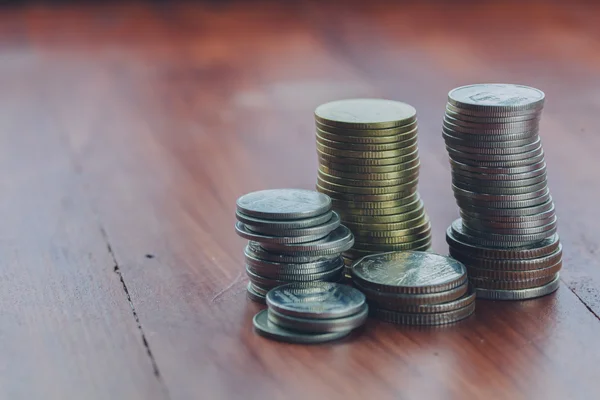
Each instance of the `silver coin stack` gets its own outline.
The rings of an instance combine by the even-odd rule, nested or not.
[[[344,264],[341,253],[351,248],[354,241],[352,233],[345,226],[341,225],[339,216],[331,210],[331,199],[326,195],[313,191],[297,189],[274,189],[250,193],[240,197],[237,201],[236,217],[238,221],[235,227],[238,235],[249,240],[245,250],[246,272],[250,280],[247,290],[249,299],[264,303],[267,292],[272,288],[292,282],[325,281],[336,282],[343,278]]]
[[[480,298],[515,300],[538,297],[555,291],[559,284],[558,273],[562,265],[562,252],[557,232],[557,220],[546,177],[546,166],[539,131],[539,124],[545,96],[540,90],[525,86],[505,84],[481,84],[460,87],[449,92],[443,126],[443,134],[450,159],[453,189],[461,218],[453,222],[447,231],[447,239],[450,249],[450,255],[466,265],[470,281]]]
[[[257,333],[270,338],[287,342],[300,343],[318,343],[338,339],[347,335],[354,329],[364,324],[368,316],[368,306],[365,300],[365,296],[357,290],[349,286],[326,282],[306,282],[283,285],[269,291],[266,298],[268,309],[260,311],[254,318],[253,323]]]
[[[465,266],[460,262],[452,258],[428,252],[410,251],[377,254],[366,256],[354,263],[352,267],[352,277],[354,286],[366,296],[372,315],[387,322],[410,325],[439,325],[452,323],[468,317],[475,311],[475,293],[470,289]]]
[[[315,109],[316,141],[319,163],[317,190],[332,197],[334,210],[340,214],[342,221],[354,234],[355,244],[352,250],[344,253],[347,263],[368,254],[386,251],[429,249],[431,242],[431,226],[417,190],[419,167],[416,109],[408,104],[382,99],[347,99],[324,104]]]

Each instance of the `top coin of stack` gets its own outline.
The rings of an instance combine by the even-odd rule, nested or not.
[[[246,272],[249,277],[248,296],[253,300],[264,302],[266,294],[271,288],[291,282],[322,281],[337,281],[342,278],[344,263],[339,254],[351,247],[353,243],[352,233],[340,223],[340,218],[336,213],[331,211],[331,201],[328,196],[314,191],[295,189],[275,189],[255,192],[242,196],[237,200],[236,229],[238,235],[250,240],[245,250]]]
[[[522,299],[536,297],[553,292],[558,286],[558,273],[562,264],[562,254],[556,230],[556,217],[546,178],[546,167],[541,141],[538,135],[540,119],[545,97],[544,93],[531,87],[505,84],[481,84],[461,87],[450,91],[443,124],[443,134],[450,159],[454,195],[462,216],[448,228],[447,235],[451,255],[467,266],[471,283],[475,287],[479,297],[499,299]]]
[[[332,197],[333,208],[340,216],[342,221],[355,235],[355,247],[344,254],[348,261],[373,253],[400,250],[429,249],[431,241],[430,224],[417,190],[419,163],[417,144],[417,124],[416,111],[412,106],[400,102],[378,99],[351,99],[325,103],[315,110],[317,148],[319,163],[317,190]]]

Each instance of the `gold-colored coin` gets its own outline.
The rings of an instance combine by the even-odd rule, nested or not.
[[[411,211],[420,206],[420,200],[418,196],[413,202],[406,204],[394,207],[386,208],[366,209],[356,208],[347,208],[337,207],[333,204],[334,209],[337,210],[344,215],[372,216],[382,216],[398,214]],[[358,206],[362,203],[357,203]]]
[[[374,243],[360,243],[356,242],[352,250],[363,250],[380,252],[395,251],[400,251],[413,250],[424,247],[426,244],[430,244],[431,240],[431,236],[430,234],[425,237],[421,238],[414,241],[405,243],[392,243],[388,244],[380,243],[372,244]]]
[[[348,158],[375,159],[370,161],[376,161],[380,159],[389,159],[408,155],[417,149],[417,144],[415,144],[399,149],[384,151],[354,151],[329,147],[317,142],[316,145],[317,149],[320,154]],[[382,165],[386,165],[393,162],[386,162]],[[373,165],[378,165],[374,162],[373,162]]]
[[[404,229],[380,230],[353,230],[350,228],[355,237],[355,240],[360,241],[361,238],[365,239],[378,238],[385,238],[406,237],[406,236],[422,234],[427,231],[431,230],[431,225],[428,217],[426,215],[418,224],[410,226]]]
[[[319,192],[326,194],[333,199],[361,202],[362,201],[376,202],[398,200],[403,199],[414,194],[417,190],[417,185],[408,187],[403,191],[395,193],[370,195],[371,194],[342,193],[323,187],[317,183],[316,188]]]
[[[408,183],[418,179],[419,171],[418,167],[405,175],[394,179],[375,180],[361,179],[352,179],[334,176],[318,170],[318,176],[323,180],[340,185],[359,187],[389,187]]]
[[[419,199],[419,194],[416,192],[402,199],[386,201],[376,201],[372,202],[366,201],[352,201],[333,199],[332,197],[332,205],[334,209],[340,209],[349,211],[354,210],[358,210],[365,211],[369,210],[392,209],[412,203]]]
[[[378,181],[399,179],[418,174],[420,163],[419,162],[401,171],[382,173],[360,173],[340,171],[335,170],[323,165],[319,165],[319,171],[331,176],[344,179],[357,180]]]
[[[402,135],[415,130],[419,128],[416,120],[406,125],[393,128],[379,129],[357,129],[341,128],[319,123],[318,121],[314,121],[318,130],[332,134],[356,137],[374,138],[379,137],[384,137]]]
[[[342,210],[337,210],[337,211],[345,225],[358,224],[365,225],[360,230],[385,230],[402,229],[394,226],[395,223],[402,222],[414,219],[420,216],[424,213],[424,207],[421,200],[417,207],[413,210],[398,214],[377,216],[355,215],[346,213]]]
[[[321,153],[317,148],[317,154],[320,165],[331,165],[330,167],[341,171],[346,170],[360,172],[383,172],[398,171],[404,168],[403,164],[409,162],[413,162],[418,159],[418,152],[417,148],[413,153],[401,156],[382,159],[366,159],[342,157]]]
[[[426,213],[422,211],[420,215],[415,218],[399,222],[393,223],[366,224],[356,223],[345,223],[346,227],[350,229],[353,232],[359,232],[364,231],[373,232],[378,231],[385,232],[396,229],[401,230],[409,228],[414,226],[421,225],[425,221],[429,219]]]
[[[411,181],[401,184],[389,186],[371,187],[350,186],[338,184],[324,180],[320,173],[317,177],[317,182],[319,186],[334,191],[344,193],[349,193],[371,195],[387,194],[394,193],[405,192],[409,188],[418,184],[418,177]]]
[[[333,148],[343,150],[359,151],[364,152],[362,151],[376,152],[396,150],[411,146],[417,143],[417,137],[416,135],[403,141],[399,141],[391,143],[380,143],[376,144],[352,143],[342,142],[329,140],[321,136],[317,132],[316,137],[317,143]]]
[[[419,163],[418,150],[408,156],[402,156],[403,161],[400,161],[396,164],[376,166],[377,165],[359,165],[348,163],[346,163],[348,159],[343,159],[344,163],[337,162],[330,158],[324,158],[319,155],[319,162],[320,166],[333,170],[347,172],[371,174],[399,172],[403,171]]]
[[[362,250],[354,248],[350,250],[343,253],[343,256],[349,259],[354,260],[354,262],[358,261],[359,259],[365,256],[382,252],[377,250]],[[401,250],[398,251],[414,250],[412,251],[429,251],[431,247],[431,241],[430,241],[415,247]]]
[[[317,126],[316,131],[317,135],[330,141],[350,143],[361,144],[381,144],[401,142],[417,136],[418,130],[416,126],[412,129],[408,131],[395,134],[388,136],[351,136],[346,130],[342,133],[332,133],[322,129]]]
[[[400,236],[392,237],[384,237],[368,238],[355,236],[355,242],[359,247],[361,243],[377,245],[378,244],[402,244],[411,243],[418,240],[431,237],[431,229],[429,228],[422,232],[409,235]]]
[[[357,129],[384,129],[404,126],[413,122],[416,120],[416,110],[411,106],[405,103],[395,101],[380,99],[346,99],[323,104],[316,108],[315,113],[315,119],[318,123],[334,127]]]

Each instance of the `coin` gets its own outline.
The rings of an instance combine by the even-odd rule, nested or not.
[[[264,235],[250,231],[245,225],[238,221],[235,225],[236,232],[239,236],[252,241],[256,241],[262,243],[278,243],[280,244],[287,243],[291,244],[296,243],[303,243],[316,241],[325,237],[328,233],[313,234],[305,236],[280,236]]]
[[[474,147],[467,141],[449,137],[445,134],[443,134],[444,138],[454,143],[446,142],[446,146],[458,151],[466,153],[474,153],[484,155],[510,155],[519,154],[533,150],[539,147],[541,143],[541,139],[538,137],[530,143],[521,143],[520,145],[512,146],[509,145],[505,147]]]
[[[485,113],[479,113],[480,115],[476,116],[470,115],[463,110],[455,108],[451,105],[447,105],[445,114],[459,120],[467,122],[484,123],[494,124],[497,123],[510,123],[527,121],[538,120],[540,119],[540,114],[536,111],[519,115],[505,116],[493,116],[485,115]]]
[[[440,325],[454,323],[469,317],[475,311],[475,302],[473,302],[462,308],[450,311],[437,313],[404,313],[378,308],[372,308],[371,311],[372,315],[386,322],[405,325]]]
[[[303,332],[317,333],[338,332],[344,332],[355,329],[364,324],[368,316],[369,307],[366,303],[362,305],[357,313],[351,315],[335,318],[308,318],[294,317],[278,312],[271,308],[269,308],[267,313],[269,321],[285,329]]]
[[[421,212],[416,218],[410,219],[405,221],[393,223],[375,223],[371,224],[365,223],[351,223],[349,222],[345,224],[351,231],[356,232],[364,231],[373,232],[382,231],[404,230],[414,226],[418,226],[425,222],[428,218],[425,213]]]
[[[473,85],[464,86],[451,90],[448,95],[448,103],[458,108],[475,112],[484,112],[488,115],[501,115],[523,112],[527,113],[539,110],[543,107],[545,96],[543,92],[537,89],[522,85],[504,84],[477,84]]]
[[[335,259],[340,255],[335,253],[307,255],[289,254],[279,254],[268,251],[262,248],[258,242],[249,241],[244,251],[246,257],[251,257],[270,262],[288,264],[314,263],[319,262],[330,262]]]
[[[247,286],[247,297],[251,300],[259,303],[266,304],[266,300],[265,296],[261,294],[254,290],[253,285],[249,282]]]
[[[475,160],[467,158],[462,158],[457,156],[449,151],[450,159],[454,161],[459,162],[466,165],[473,166],[477,166],[489,168],[510,168],[521,167],[529,165],[538,163],[544,160],[544,154],[542,150],[539,155],[530,157],[525,159],[515,160],[517,159],[510,160],[488,161],[480,160]]]
[[[463,242],[478,245],[490,247],[519,247],[532,244],[537,243],[549,237],[553,236],[556,232],[556,228],[555,226],[547,231],[538,234],[524,235],[497,235],[485,233],[478,234],[477,236],[467,234],[464,229],[461,219],[457,219],[451,224],[451,229],[454,236]]]
[[[430,222],[428,216],[423,216],[422,220],[417,222],[418,223],[413,223],[408,227],[404,229],[380,230],[361,230],[357,229],[353,230],[356,239],[357,237],[368,238],[391,238],[395,237],[411,235],[424,232],[430,229]]]
[[[354,209],[360,210],[364,212],[370,210],[393,209],[416,202],[420,199],[419,194],[415,192],[403,198],[397,200],[381,201],[376,201],[372,202],[364,201],[357,202],[344,200],[332,199],[332,204],[334,207],[343,209],[348,211]]]
[[[388,230],[403,229],[396,225],[398,223],[404,223],[408,221],[414,220],[424,215],[424,205],[420,199],[418,205],[415,206],[413,210],[407,211],[401,213],[389,215],[357,215],[343,212],[342,210],[338,210],[341,214],[346,224],[353,226],[357,224],[363,225],[359,230],[365,230],[369,229],[376,230],[382,230],[380,229]],[[381,227],[381,224],[388,224],[386,229]]]
[[[550,282],[542,286],[527,289],[513,290],[488,289],[482,288],[475,288],[477,298],[495,300],[523,300],[541,297],[552,293],[559,288],[560,284],[559,274],[556,274],[556,277]]]
[[[256,332],[262,336],[272,339],[292,343],[313,344],[326,342],[336,340],[346,336],[352,331],[332,332],[315,334],[289,330],[283,328],[275,324],[271,323],[268,319],[268,310],[262,310],[253,317],[253,324]]]
[[[486,194],[491,195],[495,194],[498,195],[514,195],[519,194],[530,193],[547,187],[547,183],[545,179],[540,182],[529,186],[506,187],[488,186],[477,186],[473,185],[465,184],[461,182],[453,182],[453,186],[466,191],[473,192],[477,192],[484,195]]]
[[[391,293],[379,291],[375,289],[362,286],[359,281],[353,281],[353,285],[365,295],[368,301],[379,307],[392,310],[404,307],[412,307],[426,305],[433,305],[442,304],[454,301],[461,298],[467,294],[469,290],[469,285],[467,281],[456,288],[441,292],[434,293],[416,294]]]
[[[353,163],[354,159],[350,158],[336,159],[319,157],[319,165],[328,169],[337,171],[346,172],[371,174],[380,173],[401,172],[419,163],[418,149],[413,152],[398,159],[394,159],[394,163],[386,165],[361,165],[358,163]]]
[[[447,151],[451,157],[455,157],[459,159],[467,159],[475,161],[475,160],[485,162],[506,162],[527,160],[533,157],[536,157],[543,154],[543,149],[540,143],[536,148],[528,151],[512,154],[489,154],[474,152],[468,152],[457,150],[451,147],[446,146]]]
[[[398,251],[419,250],[430,247],[431,241],[431,236],[429,235],[425,237],[411,242],[403,243],[383,244],[379,243],[375,244],[368,242],[356,242],[353,251],[366,250],[371,253],[378,252],[394,252]]]
[[[440,313],[452,311],[466,307],[475,301],[476,295],[472,287],[465,295],[457,299],[451,301],[433,304],[406,304],[398,302],[394,303],[389,302],[385,303],[379,302],[376,298],[368,300],[370,307],[375,308],[379,308],[404,313],[416,313],[423,314]]]
[[[320,106],[315,110],[315,119],[320,123],[331,126],[344,128],[357,129],[381,129],[392,128],[409,124],[416,120],[416,110],[411,106],[407,104],[394,101],[379,99],[346,99],[327,103]]]
[[[350,130],[338,130],[337,133],[331,132],[331,128],[324,130],[318,127],[316,130],[317,135],[323,138],[331,141],[356,144],[378,144],[402,142],[403,141],[415,137],[417,133],[416,123],[411,130],[398,132],[399,131],[391,131],[389,136],[380,136],[381,130],[376,131],[377,136],[366,136],[365,130],[356,131],[357,136],[353,136],[354,131]]]
[[[299,189],[272,189],[253,192],[240,197],[236,203],[238,212],[249,216],[267,219],[284,220],[307,218],[316,216],[328,212],[331,207],[331,200],[326,196],[320,193],[312,191]]]
[[[345,193],[369,195],[378,195],[405,192],[409,188],[414,187],[418,182],[418,178],[414,178],[410,181],[404,183],[387,186],[370,187],[362,186],[352,186],[344,185],[329,181],[324,179],[322,175],[317,175],[317,182],[319,186],[330,190]]]
[[[324,281],[337,282],[343,273],[344,264],[340,263],[336,268],[331,270],[313,274],[298,274],[280,275],[276,278],[274,278],[258,275],[246,266],[246,273],[252,283],[263,288],[274,288],[292,282]]]
[[[322,182],[326,182],[329,184],[333,184],[352,187],[380,188],[393,186],[395,187],[404,185],[408,183],[412,183],[418,178],[419,166],[417,166],[406,171],[405,174],[396,178],[379,180],[369,179],[352,179],[345,177],[340,177],[331,175],[319,170],[318,173],[318,177]],[[393,191],[397,193],[397,190]]]
[[[381,173],[363,173],[339,171],[329,168],[323,165],[319,166],[319,173],[323,173],[327,177],[335,177],[339,179],[360,180],[366,180],[367,182],[378,181],[387,181],[397,179],[405,178],[408,176],[413,176],[419,171],[420,163],[415,163],[400,171]],[[379,186],[376,184],[371,184],[374,186]],[[365,186],[370,186],[366,184],[362,184]]]
[[[285,315],[295,317],[320,319],[345,317],[360,312],[366,301],[365,296],[359,291],[349,286],[334,283],[324,282],[312,282],[308,283],[294,283],[278,287],[270,291],[267,295],[267,303],[270,309]]]
[[[236,212],[236,218],[247,226],[257,227],[276,230],[289,230],[306,228],[320,225],[332,219],[332,211],[313,217],[291,220],[272,220],[257,218],[245,215],[239,212]]]
[[[469,281],[477,288],[503,290],[514,290],[527,289],[546,285],[555,279],[555,275],[550,275],[542,277],[525,280],[499,280],[469,277]]]
[[[562,266],[562,261],[558,261],[557,263],[548,267],[531,270],[518,271],[489,269],[477,268],[467,265],[467,270],[469,275],[469,279],[473,278],[476,279],[484,279],[504,281],[533,281],[533,280],[546,278],[549,276],[553,276],[558,272],[559,272]]]
[[[406,185],[405,189],[399,192],[382,194],[370,194],[348,193],[336,191],[336,186],[328,185],[330,188],[322,186],[318,181],[316,187],[318,191],[328,195],[333,199],[359,202],[364,201],[372,202],[383,201],[390,201],[403,199],[415,193],[417,188],[416,185]],[[340,213],[342,209],[335,210]],[[345,222],[344,218],[341,219]]]
[[[417,121],[416,118],[413,122],[400,126],[391,128],[379,129],[358,129],[342,128],[320,123],[319,121],[315,121],[317,131],[322,132],[326,132],[332,134],[356,137],[376,138],[381,137],[400,136],[414,132],[417,128]]]
[[[327,263],[319,264],[315,267],[309,267],[315,264],[282,264],[278,265],[250,262],[246,261],[246,269],[254,275],[269,279],[294,282],[301,281],[312,281],[326,279],[331,275],[336,276],[338,270],[343,264],[342,258],[338,257],[335,261]]]
[[[339,215],[333,211],[331,218],[325,223],[315,226],[302,228],[288,229],[277,228],[245,225],[246,229],[251,232],[266,235],[273,235],[289,237],[295,237],[324,236],[328,234],[339,226],[341,222]]]
[[[458,250],[452,247],[449,248],[449,252],[452,257],[460,261],[468,267],[491,269],[498,271],[502,270],[513,271],[524,271],[533,270],[551,267],[562,260],[562,246],[559,244],[556,250],[548,255],[537,258],[529,259],[513,259],[491,258],[476,257],[470,254]]]
[[[262,243],[260,244],[265,250],[277,252],[281,254],[308,255],[323,255],[341,253],[351,248],[354,242],[353,236],[349,229],[342,225],[341,225],[323,239],[318,241],[313,242],[292,244],[268,243]]]
[[[415,145],[417,143],[417,139],[416,135],[405,139],[406,140],[387,143],[355,143],[339,142],[328,139],[322,136],[317,131],[316,138],[318,144],[332,148],[355,151],[389,151],[396,150]]]
[[[458,126],[476,130],[478,135],[480,131],[484,131],[493,127],[493,129],[505,132],[507,131],[520,130],[526,130],[537,129],[539,126],[539,118],[527,119],[523,121],[499,122],[491,123],[487,121],[465,121],[455,116],[460,114],[452,115],[447,113],[444,117],[444,122],[448,123],[454,126]]]
[[[401,156],[405,156],[410,154],[417,149],[417,144],[413,141],[413,145],[406,146],[398,149],[382,151],[374,151],[352,150],[335,148],[324,145],[318,142],[316,143],[317,151],[322,155],[327,155],[331,156],[352,158],[367,159],[374,165],[378,163],[384,165],[392,163],[384,160]]]
[[[356,262],[352,267],[353,279],[357,281],[363,286],[369,288],[376,288],[381,291],[396,293],[413,294],[434,293],[452,289],[464,283],[466,279],[466,270],[463,264],[451,258],[431,253],[411,251],[404,252],[392,252],[366,256]]]
[[[360,249],[354,248],[344,252],[343,256],[352,260],[355,261],[367,255],[378,254],[385,250]],[[410,245],[400,249],[394,249],[389,251],[404,251],[408,250],[419,251],[423,251],[430,252],[431,240],[428,240],[423,243],[413,243]]]
[[[463,220],[462,229],[466,234],[471,235],[479,236],[484,238],[493,239],[495,235],[518,235],[516,236],[525,235],[533,235],[548,232],[556,228],[557,219],[555,215],[554,218],[549,221],[545,224],[540,226],[523,228],[522,227],[514,228],[498,228],[496,227],[492,229],[481,229],[481,227],[470,227],[467,221]]]
[[[469,137],[459,136],[444,129],[442,135],[447,146],[457,149],[461,149],[462,152],[464,148],[490,149],[519,148],[523,146],[535,144],[539,139],[537,135],[526,135],[526,138],[511,140],[481,140],[479,141]],[[520,153],[523,149],[518,149]]]
[[[520,118],[525,119],[531,119],[540,118],[541,109],[526,110],[522,111],[498,110],[490,112],[490,110],[480,111],[476,111],[469,109],[455,106],[449,102],[446,106],[447,110],[460,114],[462,116],[481,119],[494,119],[502,121],[514,121]],[[496,123],[497,121],[491,122]]]

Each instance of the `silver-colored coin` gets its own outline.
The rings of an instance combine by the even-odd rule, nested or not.
[[[512,248],[535,244],[545,239],[553,236],[556,232],[556,226],[542,233],[527,235],[502,235],[488,234],[481,232],[476,236],[468,234],[462,225],[462,220],[457,218],[451,225],[453,235],[463,242],[478,246],[493,247],[503,247]]]
[[[554,220],[556,216],[553,210],[543,213],[549,216],[546,218],[532,220],[512,221],[492,220],[494,219],[489,220],[477,218],[473,218],[465,214],[461,214],[463,224],[477,230],[488,231],[496,229],[520,229],[537,228],[549,224]]]
[[[323,214],[313,217],[294,220],[272,220],[257,218],[245,215],[239,212],[236,212],[236,219],[248,226],[254,227],[255,230],[258,227],[268,229],[272,229],[277,231],[284,230],[290,230],[308,228],[323,224],[332,219],[332,212],[330,211]]]
[[[386,292],[410,294],[436,293],[456,288],[466,281],[466,270],[463,264],[451,258],[427,252],[406,251],[404,252],[392,252],[366,256],[354,263],[352,267],[353,279],[358,282],[364,287],[371,288]]]
[[[499,290],[519,290],[533,288],[545,285],[555,279],[555,275],[550,275],[524,280],[501,280],[473,277],[469,276],[469,281],[474,288],[479,288]]]
[[[331,201],[326,195],[314,191],[298,189],[272,189],[253,192],[240,197],[236,203],[238,212],[249,216],[273,220],[286,220],[314,217],[325,213],[331,210]]]
[[[291,343],[310,344],[314,344],[327,342],[340,339],[346,336],[350,333],[351,330],[339,332],[319,333],[317,334],[288,330],[270,322],[268,318],[268,310],[262,310],[253,317],[253,324],[256,332],[262,336],[272,339]]]
[[[458,299],[446,302],[433,304],[405,304],[398,302],[390,303],[392,302],[378,302],[377,297],[373,298],[369,298],[368,302],[371,308],[382,308],[387,310],[405,313],[416,313],[423,314],[440,313],[452,311],[466,307],[475,301],[476,295],[472,288],[466,293],[466,294]]]
[[[537,147],[529,151],[512,154],[485,154],[473,152],[465,152],[457,150],[451,147],[446,146],[447,151],[451,157],[459,159],[467,159],[475,161],[488,162],[507,162],[527,160],[543,154],[543,149],[540,143]]]
[[[540,146],[541,140],[538,135],[536,140],[531,143],[512,147],[474,147],[470,145],[468,141],[465,141],[453,143],[447,143],[446,147],[465,153],[471,153],[485,155],[492,155],[505,156],[519,154],[534,150]]]
[[[336,213],[332,211],[331,217],[328,221],[322,224],[315,226],[296,229],[286,229],[257,226],[252,226],[245,224],[246,229],[254,233],[270,236],[297,237],[311,237],[318,236],[323,237],[331,232],[341,224],[340,216]]]
[[[463,150],[463,148],[478,149],[495,149],[518,148],[512,151],[521,152],[522,147],[534,144],[539,140],[539,136],[535,134],[522,139],[512,140],[502,140],[494,141],[490,140],[486,141],[480,140],[468,140],[457,136],[443,129],[442,135],[445,141],[446,145],[455,149],[468,152],[467,150]],[[475,150],[471,150],[473,153]]]
[[[253,241],[256,241],[262,243],[291,244],[313,242],[321,240],[329,234],[327,233],[314,234],[305,236],[275,236],[256,233],[251,231],[242,223],[238,221],[235,226],[236,232],[240,237]]]
[[[497,235],[533,235],[548,232],[556,228],[557,220],[556,216],[544,225],[535,227],[523,228],[520,227],[512,228],[507,227],[490,229],[490,228],[479,229],[479,226],[475,227],[470,226],[465,220],[462,220],[462,228],[465,233],[469,235],[492,239]]]
[[[249,241],[244,251],[246,257],[250,256],[262,260],[276,263],[289,264],[297,264],[323,262],[330,262],[336,259],[340,255],[335,253],[331,254],[299,255],[297,254],[279,254],[274,252],[270,252],[262,248],[259,242]]]
[[[338,257],[334,262],[322,264],[315,268],[309,268],[305,266],[310,264],[284,264],[286,268],[265,268],[263,264],[256,264],[246,263],[246,270],[253,274],[264,278],[282,281],[302,281],[300,282],[309,281],[321,280],[331,275],[335,275],[340,266],[344,265],[342,259]]]
[[[537,206],[550,200],[549,190],[545,189],[542,195],[531,199],[502,201],[482,200],[465,197],[455,194],[455,198],[458,206],[461,208],[468,209],[476,212],[485,213],[488,209],[492,209],[492,211],[508,209],[518,209]]]
[[[560,243],[554,252],[542,257],[530,259],[510,259],[490,258],[476,257],[463,251],[459,251],[451,246],[449,248],[449,254],[454,258],[460,261],[467,266],[497,270],[502,271],[524,271],[533,270],[550,267],[562,260],[562,247]]]
[[[477,201],[506,202],[527,200],[544,195],[548,190],[546,185],[538,189],[529,192],[518,194],[494,194],[482,193],[478,191],[471,191],[465,190],[453,185],[452,187],[454,195],[466,199],[471,199]]]
[[[532,142],[539,136],[539,131],[529,131],[517,133],[490,133],[492,132],[470,133],[449,129],[446,125],[443,125],[442,130],[443,136],[447,145],[449,145],[451,140],[461,140],[463,144],[467,144],[472,147],[506,147],[506,143],[518,143],[524,140],[526,144]]]
[[[537,171],[537,174],[532,176],[540,175],[545,169],[546,164],[543,160],[533,164],[517,167],[485,167],[473,166],[461,163],[450,158],[450,163],[454,173],[473,177],[481,179],[504,179],[513,180],[512,175],[519,175],[530,174]],[[491,176],[495,176],[497,175],[503,176],[500,178],[488,178]],[[523,176],[515,179],[520,179],[527,178],[527,176]],[[509,176],[509,178],[504,178],[505,174]],[[484,176],[482,177],[479,175],[473,175],[476,174],[480,174]]]
[[[543,106],[545,97],[544,93],[537,89],[528,86],[509,84],[476,84],[461,87],[451,90],[448,95],[448,103],[458,108],[472,111],[481,112],[491,115],[519,112],[525,112],[541,110]]]
[[[323,239],[314,242],[293,244],[265,243],[260,244],[265,250],[282,254],[295,255],[299,256],[302,255],[314,256],[318,255],[339,254],[351,248],[354,243],[354,238],[350,230],[343,225],[341,225]]]
[[[449,103],[446,104],[446,113],[449,113],[460,116],[461,119],[471,118],[477,121],[490,121],[490,123],[509,122],[513,122],[531,119],[540,119],[541,115],[541,110],[510,111],[497,112],[491,113],[488,111],[476,111],[459,107]]]
[[[466,318],[473,314],[475,310],[475,302],[473,302],[462,308],[450,311],[438,313],[404,313],[378,308],[372,308],[371,314],[375,317],[386,322],[403,325],[443,325],[457,322]]]
[[[410,124],[416,120],[416,110],[411,106],[405,103],[395,101],[380,99],[346,99],[323,104],[316,108],[315,113],[315,120],[319,123],[335,127],[355,129],[383,129],[396,127]]]
[[[530,178],[511,180],[491,180],[468,177],[461,175],[452,173],[452,183],[458,187],[462,187],[462,185],[469,185],[478,187],[482,187],[481,191],[485,192],[489,187],[504,188],[509,188],[529,186],[543,182],[545,182],[547,177],[546,172]]]
[[[556,274],[556,277],[550,282],[542,286],[532,288],[516,290],[499,290],[491,289],[475,288],[478,299],[501,300],[523,300],[541,297],[552,293],[558,289],[560,285],[560,281],[559,274]]]
[[[542,180],[541,182],[528,186],[507,187],[485,186],[485,187],[466,184],[461,182],[453,182],[453,186],[468,192],[479,193],[483,195],[502,195],[506,196],[511,195],[516,195],[529,193],[537,191],[547,187],[547,180]]]
[[[245,252],[245,258],[246,264],[250,267],[252,271],[259,275],[268,276],[281,273],[281,274],[286,275],[296,273],[302,274],[309,273],[317,273],[327,271],[339,265],[341,261],[339,255],[333,258],[310,262],[293,263],[287,262],[280,262],[265,260],[258,258],[253,251],[249,250],[247,245]]]
[[[365,294],[367,301],[373,304],[377,307],[393,310],[405,307],[415,307],[423,305],[438,305],[455,301],[467,295],[469,291],[469,287],[468,280],[458,287],[445,291],[436,293],[416,294],[389,293],[380,291],[362,286],[359,281],[353,281],[353,286]]]
[[[509,132],[507,131],[529,130],[538,129],[540,120],[539,118],[528,119],[521,121],[502,122],[474,121],[466,121],[455,116],[450,113],[446,113],[444,117],[444,121],[454,126],[458,126],[470,129],[479,130],[496,129],[494,130]]]
[[[539,286],[536,280],[543,280],[549,277],[554,277],[556,273],[558,273],[562,267],[562,260],[560,260],[552,265],[542,268],[526,270],[521,270],[517,271],[513,270],[502,270],[481,268],[467,265],[469,279],[476,279],[504,281],[519,281],[517,282],[527,281],[536,282],[533,286]]]
[[[480,140],[493,141],[497,141],[501,139],[510,140],[518,140],[527,138],[538,134],[539,130],[538,124],[532,125],[525,125],[521,128],[514,127],[505,127],[495,124],[489,124],[484,128],[471,128],[455,124],[445,117],[442,124],[443,130],[453,136],[459,137],[465,137],[475,141]],[[481,140],[480,136],[487,137]],[[499,137],[495,139],[494,137]]]
[[[268,310],[268,317],[269,321],[285,329],[303,332],[317,333],[336,332],[343,332],[355,329],[359,327],[365,323],[368,316],[368,306],[366,303],[362,305],[357,313],[343,317],[322,319],[314,318],[309,318],[293,317],[276,311],[270,308]]]
[[[454,233],[454,228],[451,225],[446,232],[446,241],[451,247],[459,251],[467,253],[475,257],[498,259],[533,259],[546,256],[556,251],[559,245],[559,236],[556,234],[538,242],[513,248],[505,247],[495,247],[473,244],[464,241]],[[462,226],[454,226],[455,229],[462,229]]]
[[[288,316],[305,318],[320,319],[337,318],[349,316],[360,312],[366,301],[365,296],[359,291],[349,286],[335,283],[323,282],[309,282],[305,283],[294,283],[278,287],[270,291],[267,295],[267,304],[269,308],[277,312]]]
[[[247,297],[251,300],[262,304],[266,304],[266,297],[263,295],[259,293],[254,289],[252,284],[249,282],[247,286]]]
[[[549,206],[545,205],[533,211],[533,213],[528,215],[504,215],[489,216],[476,213],[471,213],[464,210],[459,210],[460,214],[462,218],[471,220],[478,219],[480,223],[484,224],[501,223],[527,223],[552,218],[555,213],[555,208],[553,202]]]
[[[495,168],[510,168],[521,167],[538,163],[544,161],[545,157],[544,153],[525,159],[517,160],[491,161],[475,160],[467,158],[462,158],[455,155],[449,152],[449,158],[454,161],[463,164],[476,167]]]
[[[295,282],[328,281],[326,282],[337,282],[343,274],[344,264],[340,263],[335,269],[319,273],[311,274],[292,274],[284,276],[280,276],[276,279],[258,275],[251,270],[246,265],[246,273],[250,280],[250,282],[262,288],[267,288],[271,289],[283,285]]]
[[[494,219],[498,217],[524,216],[537,214],[545,212],[555,207],[550,196],[549,199],[544,203],[528,207],[518,208],[491,208],[468,206],[465,205],[461,206],[461,211],[465,212],[474,217],[480,217],[486,219]]]

